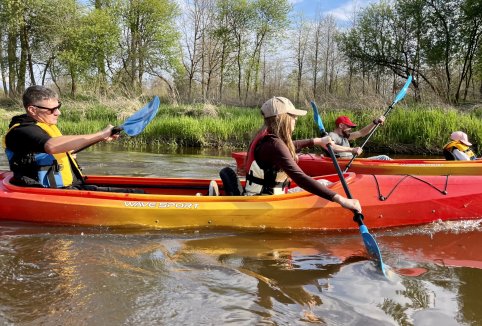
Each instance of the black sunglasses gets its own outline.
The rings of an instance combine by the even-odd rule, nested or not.
[[[60,101],[58,101],[59,105],[53,108],[49,108],[37,105],[32,105],[34,104],[30,105],[39,109],[49,110],[51,115],[52,114],[56,111],[54,110],[60,110],[61,106],[62,105]]]

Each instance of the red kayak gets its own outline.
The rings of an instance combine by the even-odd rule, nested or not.
[[[449,161],[442,159],[408,159],[376,160],[356,158],[350,166],[349,171],[362,174],[381,174],[402,175],[406,174],[411,175],[482,175],[482,160],[468,161]],[[311,176],[315,176],[336,173],[332,160],[328,157],[312,154],[300,154],[298,163],[301,169],[307,174]],[[245,166],[246,152],[233,152],[231,156],[235,159],[238,175],[245,175]],[[338,161],[342,170],[344,170],[350,159],[339,159]]]

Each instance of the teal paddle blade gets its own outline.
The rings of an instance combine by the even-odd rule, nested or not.
[[[358,224],[366,249],[371,259],[374,260],[377,266],[381,271],[385,277],[387,276],[385,268],[378,245],[373,237],[369,232],[367,227],[363,223],[363,215],[359,212],[355,211],[353,220]],[[351,199],[353,198],[350,191],[347,183],[342,172],[338,163],[336,157],[330,144],[327,146],[327,150],[332,160],[342,185],[347,197]],[[314,101],[311,101],[311,105],[313,110],[314,119],[318,126],[321,135],[324,136],[327,134],[318,111],[318,109]],[[406,83],[407,89],[409,84],[410,83]]]
[[[409,75],[409,76],[405,84],[398,94],[397,95],[395,99],[392,104],[392,106],[398,102],[402,99],[403,99],[412,81],[412,75]]]
[[[380,250],[376,241],[373,236],[369,233],[367,228],[363,223],[359,228],[360,231],[367,251],[372,260],[376,263],[377,266],[386,277],[386,272],[385,265],[384,265]]]
[[[124,122],[120,127],[127,135],[131,136],[135,136],[142,132],[151,121],[153,120],[157,113],[159,108],[160,102],[159,98],[156,95],[152,100],[141,109],[135,113]]]

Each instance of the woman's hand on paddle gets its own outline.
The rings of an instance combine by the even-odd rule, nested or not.
[[[339,204],[343,207],[352,211],[356,211],[360,213],[362,212],[362,209],[360,204],[358,200],[356,199],[348,199],[338,194],[333,197],[333,201],[338,203]]]
[[[336,145],[335,144],[332,139],[328,136],[324,136],[326,137],[319,138],[315,138],[313,139],[314,145],[320,146],[326,149],[328,144],[332,145]]]

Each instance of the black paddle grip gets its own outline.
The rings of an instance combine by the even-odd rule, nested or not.
[[[364,224],[363,221],[364,217],[362,213],[355,211],[354,210],[354,215],[353,220],[360,226]]]
[[[123,127],[118,126],[114,127],[111,131],[111,135],[119,134],[123,129]]]

